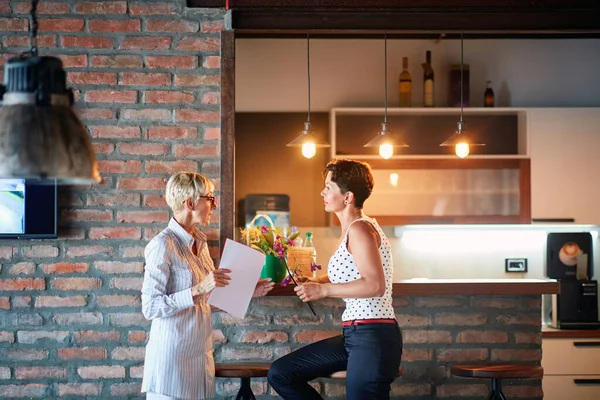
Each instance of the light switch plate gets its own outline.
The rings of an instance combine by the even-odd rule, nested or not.
[[[508,258],[506,259],[505,260],[505,272],[509,273],[512,272],[520,273],[527,272],[528,268],[527,267],[527,259],[525,258]]]

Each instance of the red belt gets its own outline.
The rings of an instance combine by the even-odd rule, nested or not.
[[[349,326],[367,324],[383,323],[386,324],[397,324],[397,321],[394,319],[364,319],[360,320],[343,321],[341,326]]]

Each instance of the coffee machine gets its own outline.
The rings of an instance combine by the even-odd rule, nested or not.
[[[569,233],[562,232],[558,233],[549,233],[547,240],[547,277],[557,279],[560,283],[560,294],[552,295],[551,325],[558,329],[600,329],[600,323],[598,319],[598,284],[596,280],[591,280],[593,260],[592,255],[592,238],[590,232],[583,232]]]

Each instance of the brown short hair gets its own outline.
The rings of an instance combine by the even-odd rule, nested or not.
[[[334,159],[327,164],[323,173],[324,179],[330,171],[331,173],[331,181],[336,183],[344,194],[349,191],[354,194],[355,202],[355,207],[362,208],[365,200],[369,197],[372,192],[374,185],[374,179],[370,165],[365,162],[349,159]]]

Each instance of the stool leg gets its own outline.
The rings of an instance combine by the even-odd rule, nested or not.
[[[501,383],[500,379],[492,379],[492,389],[488,398],[488,400],[506,400],[506,398],[503,393],[501,387]]]
[[[256,400],[256,399],[251,389],[250,380],[250,378],[241,378],[241,386],[236,397],[236,400]]]

